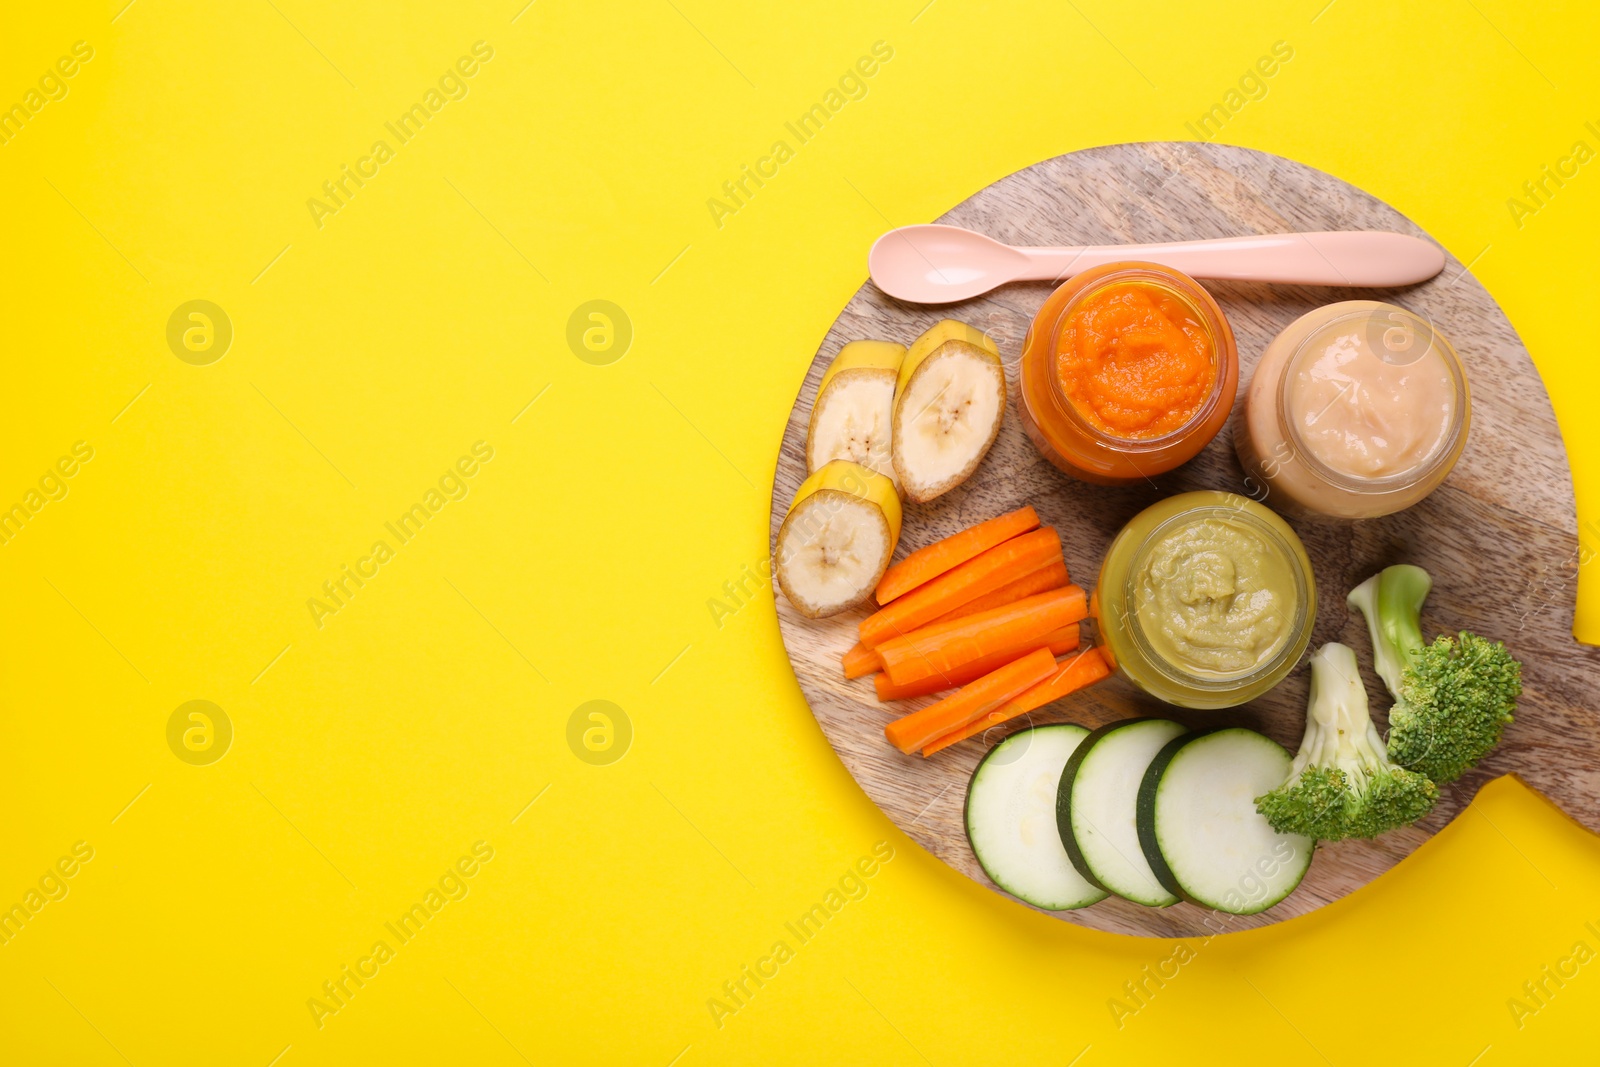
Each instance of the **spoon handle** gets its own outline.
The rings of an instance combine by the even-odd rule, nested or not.
[[[1066,247],[1018,247],[1030,263],[1017,280],[1063,280],[1089,268],[1107,263],[1132,260],[1157,263],[1199,278],[1290,284],[1367,287],[1403,286],[1422,282],[1441,272],[1446,260],[1442,250],[1428,241],[1404,234],[1381,231],[1324,231],[1259,235],[1163,243]]]

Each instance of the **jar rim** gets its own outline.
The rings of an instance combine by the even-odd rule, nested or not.
[[[1381,302],[1376,306],[1345,312],[1316,326],[1303,337],[1287,358],[1278,384],[1276,410],[1280,432],[1295,457],[1319,479],[1336,488],[1353,494],[1376,496],[1405,491],[1430,481],[1439,471],[1452,465],[1463,447],[1470,419],[1470,390],[1461,360],[1453,345],[1424,316],[1399,305]],[[1391,315],[1397,311],[1408,317],[1414,326],[1426,332],[1428,344],[1412,363],[1419,362],[1431,351],[1438,353],[1449,373],[1455,402],[1448,426],[1424,461],[1410,468],[1384,477],[1366,478],[1340,471],[1319,459],[1306,443],[1297,420],[1290,417],[1289,404],[1290,383],[1296,370],[1309,354],[1312,343],[1342,324],[1360,320],[1371,323],[1381,315]]]
[[[1049,387],[1060,409],[1075,428],[1095,444],[1126,453],[1158,452],[1184,439],[1214,414],[1227,389],[1224,343],[1232,350],[1233,338],[1218,304],[1198,282],[1177,270],[1157,264],[1129,260],[1086,271],[1080,278],[1088,277],[1093,284],[1085,284],[1067,299],[1055,316],[1048,337],[1047,355],[1050,359]],[[1079,305],[1113,285],[1135,281],[1164,289],[1182,302],[1206,332],[1214,371],[1212,386],[1206,398],[1182,425],[1158,437],[1140,438],[1108,434],[1089,423],[1066,394],[1055,366],[1063,323]]]
[[[1221,493],[1230,503],[1200,504],[1178,511],[1152,528],[1131,551],[1122,592],[1126,613],[1125,628],[1145,662],[1172,683],[1207,693],[1224,693],[1239,690],[1291,667],[1304,650],[1314,621],[1312,614],[1314,584],[1302,545],[1299,552],[1276,526],[1281,522],[1292,538],[1294,533],[1281,518],[1259,503],[1233,493]],[[1295,582],[1295,612],[1275,653],[1248,671],[1224,676],[1210,676],[1187,671],[1156,651],[1146,634],[1138,609],[1137,577],[1154,546],[1175,527],[1208,519],[1222,519],[1241,522],[1264,540],[1286,562]],[[1266,517],[1252,513],[1254,507],[1266,512]]]

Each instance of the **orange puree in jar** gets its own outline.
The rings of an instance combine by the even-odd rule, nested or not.
[[[1115,282],[1085,296],[1061,324],[1055,362],[1059,386],[1079,416],[1093,429],[1113,437],[1138,440],[1160,438],[1186,425],[1210,396],[1219,370],[1210,335],[1186,300],[1165,287],[1141,282]]]

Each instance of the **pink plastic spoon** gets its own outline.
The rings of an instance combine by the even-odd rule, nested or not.
[[[930,224],[897,228],[877,239],[869,254],[869,272],[876,285],[889,296],[908,302],[930,304],[948,303],[976,297],[1008,282],[1031,280],[1061,281],[1094,266],[1133,259],[1172,267],[1194,277],[1289,284],[1365,287],[1393,287],[1423,282],[1444,268],[1445,252],[1425,239],[1383,231],[1335,231],[1271,234],[1164,243],[1065,247],[1018,247],[1006,245],[980,233],[955,226]]]

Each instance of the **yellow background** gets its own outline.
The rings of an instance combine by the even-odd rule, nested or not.
[[[0,953],[0,1059],[17,1064],[681,1063],[1374,1062],[1381,1057],[1450,1065],[1571,1062],[1592,1057],[1600,974],[1584,969],[1519,1028],[1506,1002],[1583,940],[1600,950],[1600,852],[1593,838],[1513,781],[1499,781],[1431,845],[1371,888],[1302,921],[1210,942],[1120,1030],[1106,1004],[1171,946],[1099,935],[1024,910],[923,855],[867,802],[825,744],[788,670],[767,589],[717,627],[706,604],[765,554],[770,479],[784,420],[820,336],[863,278],[866,247],[886,226],[931,220],[982,186],[1044,157],[1115,141],[1179,138],[1277,40],[1295,54],[1221,137],[1323,168],[1389,201],[1475,267],[1539,362],[1573,453],[1582,520],[1600,519],[1600,445],[1592,323],[1600,165],[1592,163],[1519,228],[1505,202],[1600,122],[1596,7],[1467,0],[1219,5],[925,1],[788,6],[693,0],[378,5],[110,0],[95,5],[12,5],[0,37],[0,104],[17,101],[80,39],[95,55],[0,153],[3,218],[0,499],[9,507],[80,439],[96,454],[0,554],[5,613],[0,905],[19,899],[79,840],[95,855]],[[320,630],[305,604],[480,439],[494,460]],[[895,51],[850,105],[719,229],[705,204],[880,39]],[[480,39],[495,50],[467,87],[320,229],[305,204]],[[880,839],[896,857],[742,1009],[716,1026],[707,1003]],[[495,857],[320,1030],[306,1004],[479,839]],[[631,350],[607,367],[580,362],[564,340],[572,309],[595,298],[620,304],[635,327]],[[565,741],[568,715],[593,698],[623,707],[635,730],[630,752],[609,767],[580,763]],[[191,298],[224,307],[236,336],[220,362],[189,366],[166,347],[167,316]],[[218,703],[236,732],[221,762],[190,767],[167,748],[167,718],[190,698]],[[1600,637],[1600,583],[1588,581],[1580,621]]]

